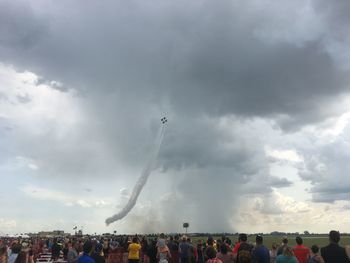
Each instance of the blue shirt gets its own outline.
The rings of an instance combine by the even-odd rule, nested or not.
[[[269,251],[265,246],[261,245],[256,247],[255,247],[252,253],[252,257],[253,261],[251,262],[258,263],[270,263],[270,255]]]
[[[95,263],[95,262],[92,257],[91,257],[87,254],[84,253],[82,256],[80,256],[76,262],[77,263]]]

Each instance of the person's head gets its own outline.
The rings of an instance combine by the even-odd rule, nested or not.
[[[160,238],[164,239],[165,238],[165,234],[163,233],[161,233],[160,236]]]
[[[226,255],[228,251],[227,246],[225,243],[222,243],[220,247],[220,252],[225,255],[225,253]]]
[[[93,246],[92,242],[89,240],[87,240],[83,245],[83,252],[86,254],[90,254],[92,252]]]
[[[256,238],[256,244],[259,245],[263,244],[263,237],[261,235],[257,235]]]
[[[213,237],[209,236],[207,240],[207,245],[209,246],[213,246],[214,242],[214,241]]]
[[[247,240],[247,234],[243,233],[239,234],[239,241],[242,242],[246,242]]]
[[[181,238],[182,242],[186,242],[187,238],[185,235],[181,237],[183,238],[182,239]]]
[[[317,254],[319,251],[319,247],[316,245],[312,245],[311,248],[312,253]]]
[[[133,237],[132,239],[132,243],[138,243],[138,238],[137,237]]]
[[[17,254],[19,254],[21,250],[21,248],[22,248],[20,244],[16,243],[14,243],[11,248],[12,253]]]
[[[283,236],[282,238],[282,242],[285,246],[286,245],[288,244],[288,240],[287,236]]]
[[[337,243],[340,241],[340,235],[339,231],[332,230],[331,232],[330,230],[329,237],[330,242]]]
[[[212,259],[216,258],[216,250],[212,247],[211,246],[207,248],[206,251],[206,252],[208,259]]]
[[[291,247],[287,246],[283,249],[283,255],[288,257],[292,257],[294,255],[293,253],[293,249]]]
[[[302,245],[303,243],[303,241],[301,237],[299,236],[296,237],[296,242],[298,245]]]
[[[1,244],[0,247],[0,256],[6,255],[7,250],[5,245],[3,244]]]
[[[276,250],[277,249],[277,245],[274,241],[274,243],[272,243],[272,250]]]

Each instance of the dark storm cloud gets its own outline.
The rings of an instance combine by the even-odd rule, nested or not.
[[[27,50],[41,40],[45,35],[48,29],[47,24],[45,18],[37,15],[33,11],[28,2],[22,1],[0,1],[0,49],[6,47],[13,48],[21,50],[22,49]]]
[[[345,34],[350,32],[350,30],[348,26],[350,22],[349,12],[350,8],[350,2],[345,0],[340,0],[335,2],[323,1],[313,1],[316,10],[326,16],[328,20],[330,28],[332,28],[335,35],[337,35],[339,40],[344,39],[349,36]]]
[[[240,12],[255,8],[254,4],[242,6],[242,10],[236,5],[226,2],[213,3],[204,1],[197,5],[191,4],[185,5],[182,1],[175,3],[142,3],[138,1],[132,1],[128,4],[107,2],[96,4],[91,2],[85,5],[63,1],[54,9],[48,9],[50,29],[47,38],[38,41],[37,45],[29,52],[25,48],[8,47],[8,51],[17,51],[10,59],[41,70],[46,77],[58,79],[103,92],[117,91],[122,94],[134,92],[140,95],[149,93],[157,99],[167,98],[178,114],[207,114],[218,116],[229,114],[237,114],[245,116],[284,114],[292,116],[290,120],[295,125],[302,123],[316,121],[332,113],[321,111],[318,105],[328,99],[348,91],[349,76],[348,71],[339,69],[318,38],[298,46],[291,43],[265,43],[255,35],[255,30],[259,28],[259,21],[254,17],[243,18]],[[35,27],[38,18],[26,19],[22,22],[17,22],[20,30],[27,32],[25,26]],[[12,35],[17,36],[17,30],[12,30]],[[5,19],[9,25],[13,18]],[[5,3],[3,10],[9,9]],[[24,18],[20,17],[14,21],[20,21]]]

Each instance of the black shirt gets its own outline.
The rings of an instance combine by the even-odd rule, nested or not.
[[[326,263],[350,263],[350,261],[346,254],[345,249],[337,244],[336,243],[332,243],[327,246],[322,248],[321,249],[321,255]]]

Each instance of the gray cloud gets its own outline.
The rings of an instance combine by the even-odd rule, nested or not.
[[[223,2],[214,5],[205,1],[200,5],[186,6],[187,12],[182,12],[184,7],[181,1],[175,4],[165,3],[147,4],[135,0],[126,5],[120,2],[99,4],[79,5],[80,13],[76,14],[75,3],[68,2],[58,4],[57,9],[48,9],[50,21],[49,37],[39,42],[30,53],[22,48],[10,47],[9,50],[14,50],[19,54],[11,57],[11,61],[19,61],[24,65],[37,69],[47,77],[62,80],[77,86],[105,92],[115,91],[127,97],[131,89],[135,94],[144,95],[159,100],[168,99],[173,109],[182,114],[208,114],[219,116],[233,113],[245,116],[284,114],[291,116],[290,122],[295,125],[319,120],[335,112],[322,111],[320,105],[326,100],[348,91],[348,71],[338,67],[329,53],[325,51],[322,40],[317,35],[300,45],[285,42],[265,43],[255,33],[259,28],[259,22],[255,16],[248,16],[243,19],[241,13],[260,8],[251,3],[240,6]],[[37,16],[28,22],[19,24],[36,26]],[[96,9],[107,11],[103,16],[95,16]],[[266,21],[271,18],[259,15],[259,19]]]
[[[0,30],[1,34],[0,39],[0,48],[8,47],[11,51],[12,47],[19,50],[23,49],[27,51],[37,43],[40,42],[47,32],[48,26],[46,18],[37,13],[31,8],[31,3],[24,1],[1,1],[0,6]]]
[[[329,143],[325,143],[320,145],[316,145],[312,148],[303,149],[305,158],[303,166],[299,167],[299,173],[302,179],[309,181],[313,184],[310,190],[312,194],[313,201],[320,202],[333,202],[339,200],[350,200],[349,192],[350,186],[350,181],[347,175],[350,169],[348,160],[350,158],[348,149],[349,145],[349,136],[350,132],[349,125],[348,123],[342,134],[333,141]]]

